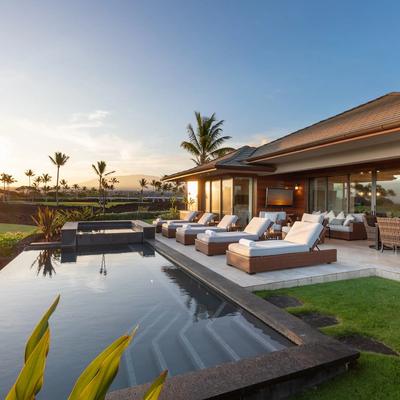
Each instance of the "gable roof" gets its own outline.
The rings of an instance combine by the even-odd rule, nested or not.
[[[258,166],[249,165],[246,161],[254,152],[258,148],[249,146],[243,146],[223,156],[206,163],[180,172],[170,175],[166,176],[163,180],[173,180],[185,177],[186,176],[195,175],[203,172],[210,171],[210,172],[218,169],[233,170],[237,169],[249,171],[255,171],[260,169]],[[266,167],[263,167],[263,170],[266,170]]]
[[[392,92],[339,114],[299,130],[259,147],[252,154],[247,161],[251,163],[276,155],[283,154],[293,151],[303,149],[317,145],[328,143],[343,139],[360,135],[374,130],[379,131],[400,125],[400,92]]]

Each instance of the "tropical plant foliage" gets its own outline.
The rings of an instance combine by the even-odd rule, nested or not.
[[[54,156],[49,156],[49,157],[53,164],[57,167],[56,184],[55,188],[56,190],[56,199],[57,207],[59,202],[58,198],[59,186],[59,175],[60,167],[65,165],[69,158],[69,156],[68,156],[63,153],[59,152],[55,152]]]
[[[25,347],[25,353],[24,364],[16,381],[10,390],[5,400],[34,400],[36,396],[42,388],[44,380],[44,373],[48,354],[50,346],[50,334],[49,319],[55,310],[60,300],[60,296],[58,296],[43,316],[33,331]],[[67,400],[104,400],[107,392],[117,374],[122,354],[131,342],[137,330],[137,327],[133,332],[124,335],[117,339],[97,356],[84,370],[76,382]],[[167,375],[167,371],[164,371],[153,383],[145,395],[144,400],[157,400],[161,391]]]
[[[11,256],[15,248],[19,241],[23,239],[23,238],[27,235],[21,232],[14,232],[16,233],[6,232],[8,233],[4,233],[0,234],[0,256],[3,257],[7,257]]]
[[[60,218],[60,214],[55,210],[47,207],[43,208],[39,207],[36,217],[32,216],[33,221],[37,226],[39,230],[44,236],[45,240],[48,241],[58,234],[63,224],[62,218]]]
[[[187,132],[190,140],[181,142],[181,147],[194,156],[193,161],[198,165],[206,163],[215,158],[222,156],[235,149],[228,147],[222,147],[225,141],[229,140],[231,136],[223,136],[222,126],[224,122],[223,120],[217,122],[215,114],[214,112],[210,117],[201,116],[200,112],[195,112],[197,126],[195,130],[190,123],[187,127]]]

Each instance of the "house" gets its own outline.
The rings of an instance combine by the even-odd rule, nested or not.
[[[187,183],[188,196],[193,199],[192,209],[210,211],[220,216],[233,213],[240,217],[240,222],[243,226],[253,216],[264,210],[280,210],[296,216],[306,212],[331,210],[348,213],[362,212],[373,215],[400,216],[400,92],[393,92],[329,118],[299,130],[259,147],[244,146],[222,157],[205,164],[167,176],[165,181],[178,181]]]

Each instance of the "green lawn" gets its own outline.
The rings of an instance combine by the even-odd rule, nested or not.
[[[288,308],[289,313],[297,314],[313,311],[334,316],[339,320],[339,324],[321,329],[326,334],[338,337],[352,333],[356,333],[371,337],[384,343],[396,351],[400,353],[400,283],[376,277],[372,277],[272,291],[262,291],[255,294],[265,298],[272,295],[284,294],[296,297],[304,303],[302,307]],[[400,357],[388,356],[363,352],[356,368],[341,376],[321,386],[316,390],[310,390],[295,398],[299,400],[335,400],[350,399],[354,400],[375,399],[384,399],[388,400],[400,398]]]
[[[99,203],[95,201],[91,202],[67,201],[60,201],[59,204],[61,206],[65,206],[86,207],[100,207]],[[111,207],[121,205],[130,204],[133,202],[116,202],[111,201],[106,204],[106,208],[110,208]],[[55,206],[57,205],[55,201],[50,201],[46,202],[45,201],[41,202],[37,202],[37,205],[38,204],[46,206],[46,205],[51,206]]]
[[[0,223],[0,234],[7,233],[12,233],[19,232],[31,234],[32,233],[36,230],[36,227],[31,225],[24,225],[12,224]]]

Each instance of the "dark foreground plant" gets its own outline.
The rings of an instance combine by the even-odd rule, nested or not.
[[[43,385],[45,368],[50,345],[50,329],[48,321],[55,310],[60,300],[60,296],[57,297],[33,331],[26,345],[25,352],[24,364],[16,381],[7,396],[5,400],[34,400],[41,389]],[[82,373],[76,382],[67,400],[104,400],[107,392],[117,374],[121,358],[124,351],[131,342],[138,328],[135,328],[130,334],[126,334],[117,339],[95,358],[86,368]],[[143,400],[157,400],[167,375],[167,371],[164,371],[153,383],[145,395]]]

